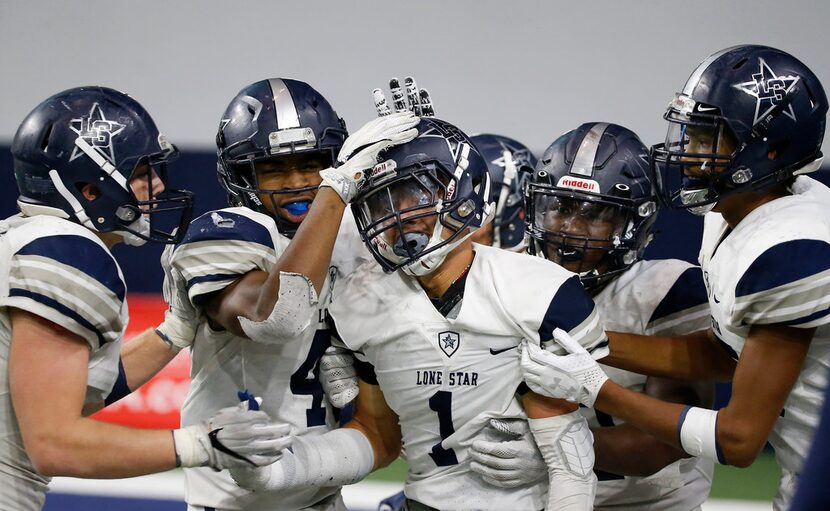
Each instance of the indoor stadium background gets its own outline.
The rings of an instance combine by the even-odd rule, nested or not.
[[[9,145],[20,120],[41,100],[60,90],[79,85],[107,85],[130,93],[150,111],[162,131],[183,150],[180,159],[173,163],[172,185],[196,191],[196,214],[224,205],[224,194],[216,180],[213,139],[224,104],[244,85],[266,77],[291,77],[306,80],[326,96],[353,131],[374,115],[370,89],[387,84],[389,77],[412,75],[431,92],[437,114],[469,132],[494,132],[517,138],[539,154],[556,136],[586,121],[614,121],[635,130],[648,145],[660,141],[666,129],[661,115],[668,102],[700,60],[716,50],[738,43],[757,43],[780,47],[805,61],[830,90],[830,58],[824,38],[830,5],[820,1],[590,1],[434,1],[403,2],[167,1],[158,0],[65,2],[33,0],[28,2],[0,1],[0,215],[15,213],[15,191]],[[182,482],[178,472],[129,480],[101,482],[56,478],[45,509],[182,510]],[[187,391],[189,359],[183,353],[151,383],[100,414],[100,419],[148,427],[176,427],[181,403]],[[160,297],[159,246],[115,249],[128,283],[131,321],[127,336],[159,323],[164,305]],[[717,467],[709,510],[768,509],[779,472],[768,452],[749,469]],[[701,227],[699,219],[684,213],[662,212],[647,257],[696,259]],[[344,492],[352,509],[370,509],[381,498],[398,490],[406,468],[400,462]],[[728,389],[721,389],[719,401],[728,400]],[[817,176],[827,183],[826,171]]]

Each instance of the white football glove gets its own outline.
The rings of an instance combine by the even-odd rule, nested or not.
[[[343,408],[357,396],[359,391],[358,387],[356,370],[354,366],[354,357],[349,350],[331,345],[324,353],[320,360],[320,367],[319,380],[331,404],[338,408]]]
[[[164,272],[163,295],[168,308],[165,312],[165,320],[154,330],[175,352],[192,345],[200,319],[200,315],[190,302],[187,292],[185,279],[177,269],[173,267],[171,263],[174,245],[166,245],[161,257],[161,264]]]
[[[562,356],[555,355],[526,340],[519,347],[521,354],[521,366],[524,380],[531,389],[538,394],[554,398],[564,399],[576,403],[580,403],[588,407],[593,407],[602,386],[609,378],[586,350],[564,330],[556,328],[553,333],[555,341],[567,350],[569,354]]]
[[[520,419],[508,421],[501,419],[491,419],[485,436],[497,437],[502,435],[503,441],[476,440],[472,443],[470,453],[472,461],[470,466],[471,470],[479,474],[486,483],[503,488],[514,488],[539,483],[548,479],[548,472],[546,464],[533,438],[526,420]]]
[[[218,470],[230,468],[255,467],[268,465],[280,459],[284,450],[291,446],[293,437],[289,436],[290,425],[274,423],[265,412],[260,410],[249,410],[247,400],[237,405],[221,409],[205,423],[189,426],[173,431],[175,448],[179,466],[184,467],[208,466]]]
[[[392,78],[389,83],[389,86],[393,101],[395,112],[411,111],[416,115],[420,117],[430,117],[434,116],[434,110],[429,92],[425,89],[419,89],[413,77],[409,76],[405,78],[406,94],[406,100],[398,78]],[[379,116],[386,116],[392,113],[388,105],[385,94],[380,88],[373,89],[373,97],[376,109]]]
[[[319,171],[322,178],[321,187],[331,187],[348,205],[358,192],[365,181],[364,172],[374,167],[378,162],[378,154],[389,147],[405,143],[414,139],[418,133],[416,127],[421,120],[414,113],[406,111],[376,118],[366,124],[347,138],[338,156],[337,166]]]

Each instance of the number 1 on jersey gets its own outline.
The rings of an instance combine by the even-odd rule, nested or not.
[[[455,432],[452,420],[452,393],[448,391],[438,391],[429,398],[429,407],[438,414],[439,422],[439,431],[442,441],[451,435]],[[455,452],[451,449],[446,449],[441,446],[441,441],[432,447],[432,452],[429,454],[437,466],[447,466],[454,465],[459,463]]]

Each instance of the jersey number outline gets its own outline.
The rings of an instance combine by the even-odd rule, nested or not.
[[[319,363],[324,351],[330,346],[331,335],[328,330],[316,330],[308,355],[305,360],[290,378],[290,391],[296,395],[312,395],[312,402],[310,408],[306,410],[307,427],[326,425],[326,407],[323,403],[323,388],[319,381]]]
[[[452,393],[448,391],[438,391],[429,398],[429,408],[437,413],[439,421],[439,431],[442,441],[444,440],[455,432],[452,420]],[[429,455],[433,460],[437,466],[449,466],[459,464],[455,450],[443,448],[440,441],[433,446]]]

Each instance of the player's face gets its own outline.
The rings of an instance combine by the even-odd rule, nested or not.
[[[321,154],[298,154],[282,156],[274,159],[255,163],[255,168],[259,190],[284,193],[262,193],[258,196],[270,213],[278,215],[289,222],[300,223],[306,216],[308,209],[316,194],[316,188],[321,182],[319,172],[328,166],[328,162]],[[294,192],[289,190],[308,189]]]
[[[722,123],[717,126],[695,125],[673,125],[673,130],[680,131],[676,136],[677,140],[682,144],[684,153],[689,155],[681,158],[682,162],[688,165],[684,167],[684,172],[688,177],[699,178],[719,169],[714,160],[698,155],[713,154],[720,156],[727,156],[732,155],[736,147],[736,139]]]
[[[135,197],[138,201],[145,201],[149,200],[151,196],[156,197],[163,192],[165,188],[161,179],[153,168],[148,163],[143,163],[136,166],[129,183],[132,191]]]
[[[582,273],[596,269],[602,273],[609,262],[606,257],[608,251],[614,247],[613,238],[621,234],[625,224],[625,216],[620,208],[606,204],[569,198],[546,195],[537,198],[536,211],[544,217],[537,220],[537,225],[542,225],[546,233],[545,256],[573,272]]]

